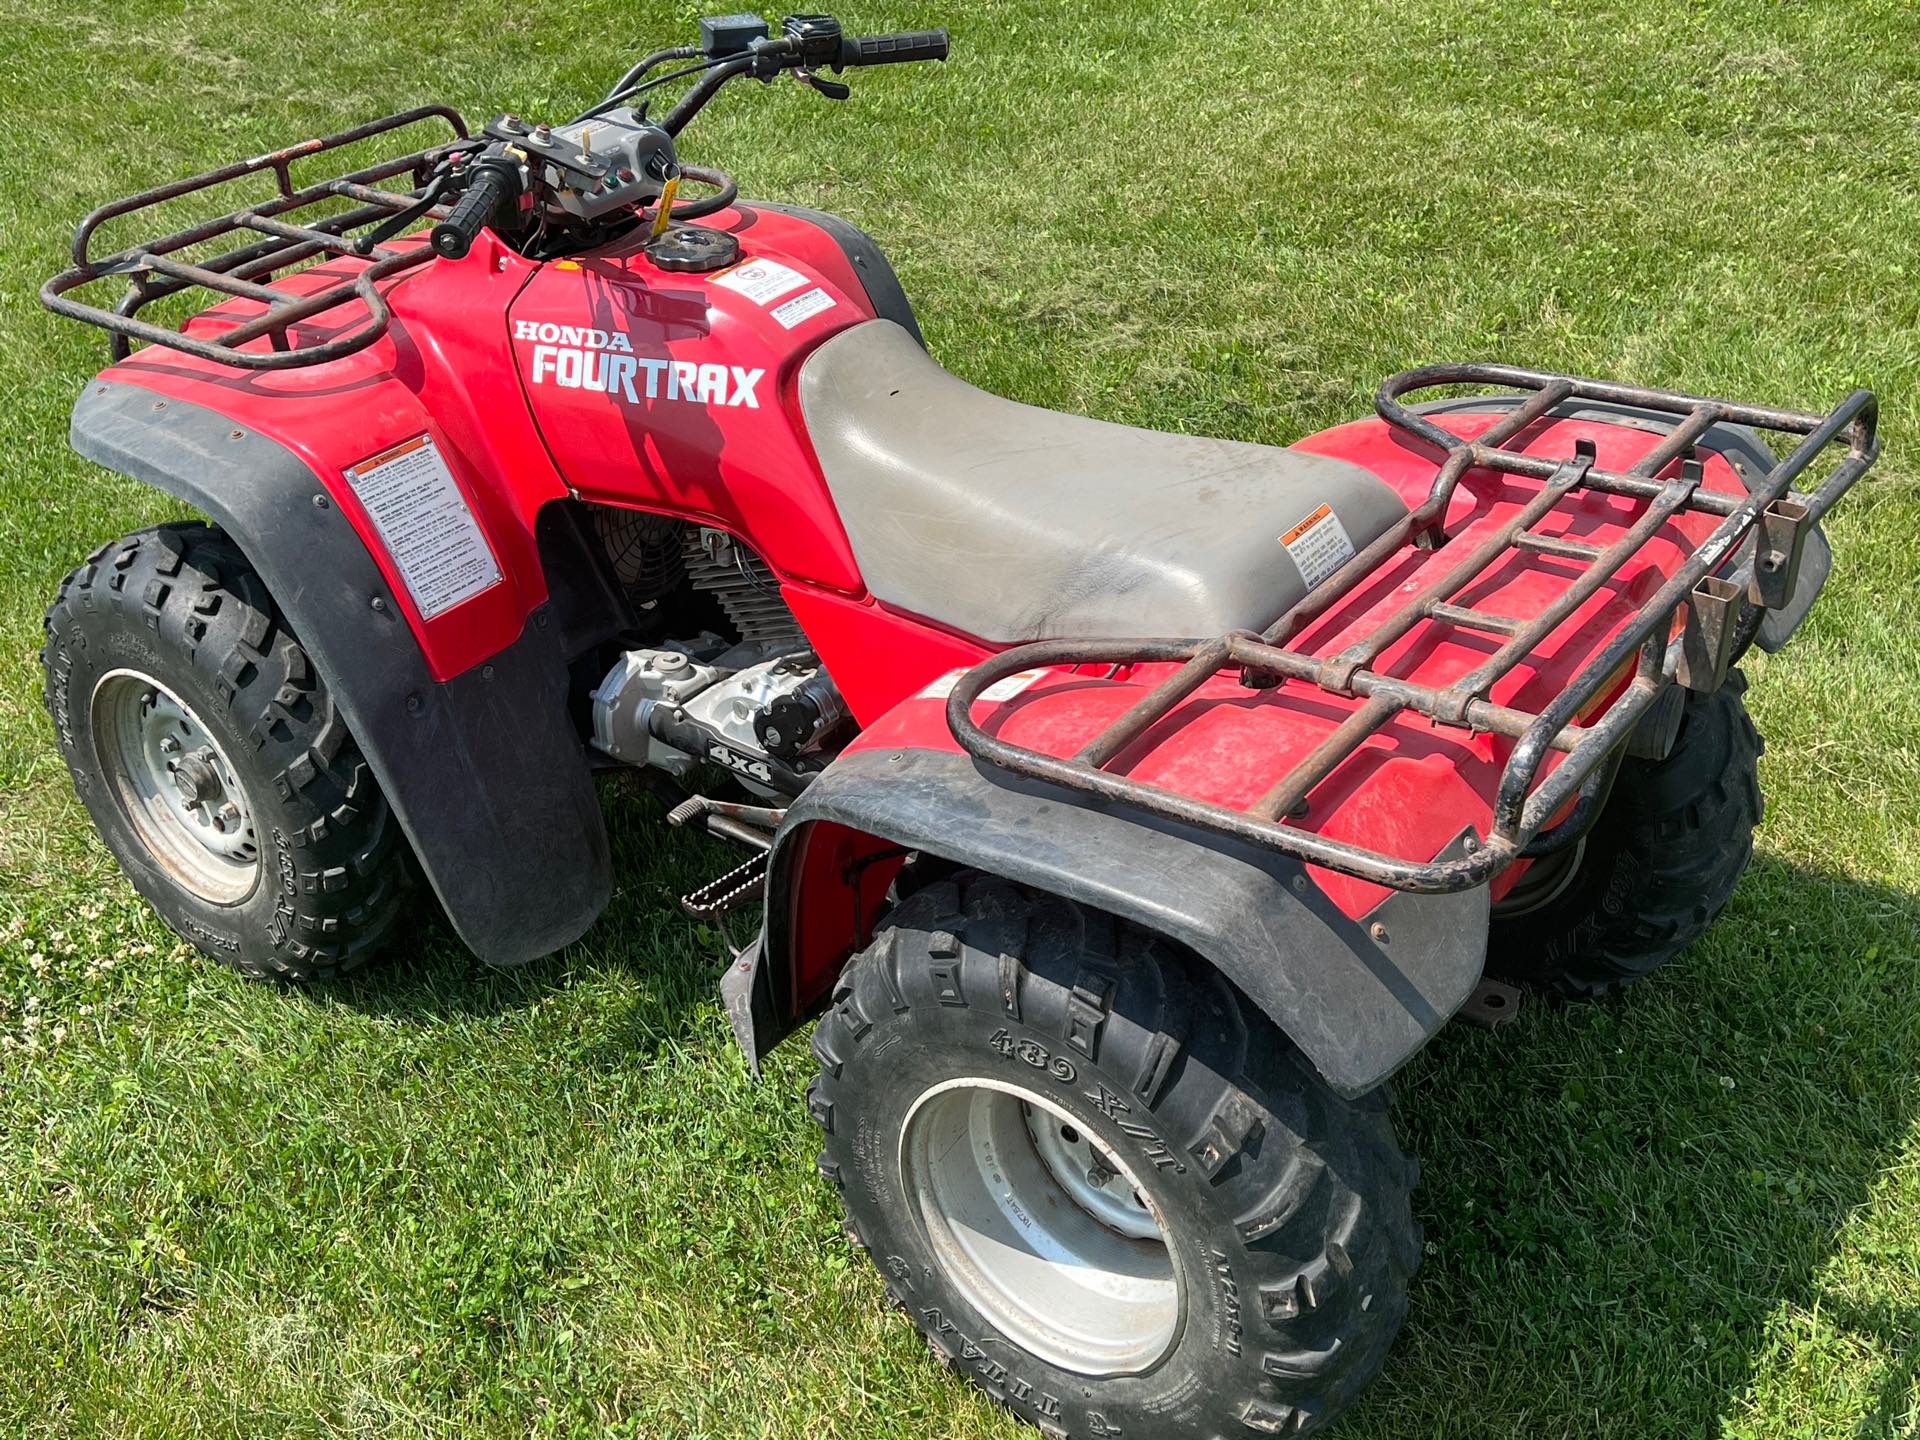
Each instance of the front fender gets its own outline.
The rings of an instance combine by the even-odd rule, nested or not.
[[[517,638],[482,664],[438,681],[368,548],[308,464],[286,446],[201,404],[125,383],[90,383],[72,413],[71,442],[81,455],[180,498],[220,525],[246,553],[327,683],[460,938],[484,960],[504,966],[535,958],[577,938],[603,909],[612,887],[609,845],[583,748],[566,711],[567,666],[551,603],[534,608]]]
[[[1445,895],[1391,894],[1357,920],[1344,914],[1293,860],[1149,816],[1120,814],[1046,784],[1018,779],[946,748],[856,748],[830,765],[792,807],[778,835],[770,862],[766,928],[723,985],[736,1032],[753,1060],[790,1031],[818,1004],[883,903],[885,869],[874,862],[901,850],[930,854],[1111,912],[1184,944],[1215,965],[1288,1035],[1338,1092],[1352,1097],[1375,1087],[1416,1052],[1471,994],[1483,973],[1489,904],[1486,887]]]

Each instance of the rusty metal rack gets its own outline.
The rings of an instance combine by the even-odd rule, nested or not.
[[[1376,409],[1391,425],[1445,454],[1427,498],[1267,628],[1206,639],[1047,640],[1009,648],[967,671],[949,697],[947,721],[963,749],[994,765],[1390,887],[1415,892],[1455,892],[1486,882],[1518,858],[1549,853],[1581,834],[1604,795],[1615,757],[1671,686],[1712,691],[1767,612],[1792,598],[1804,536],[1878,457],[1875,396],[1859,389],[1824,416],[1491,364],[1427,366],[1393,375],[1376,392]],[[1430,861],[1408,860],[1288,825],[1311,791],[1401,712],[1414,712],[1439,725],[1503,736],[1513,742],[1496,792],[1490,833]],[[1137,781],[1105,768],[1217,674],[1231,670],[1255,689],[1298,680],[1361,704],[1248,808],[1238,810]],[[1180,666],[1069,757],[1039,752],[991,735],[972,719],[972,706],[993,682],[1029,668],[1172,663]],[[1538,489],[1512,519],[1475,544],[1364,637],[1326,658],[1284,646],[1407,544],[1447,554],[1444,520],[1456,486],[1473,468],[1538,482]],[[1488,692],[1618,572],[1674,516],[1683,512],[1718,517],[1719,523],[1548,705],[1536,712],[1493,703]],[[1531,425],[1579,402],[1632,406],[1674,417],[1670,431],[1627,471],[1601,469],[1588,442],[1559,459],[1503,448]],[[1516,550],[1582,565],[1558,597],[1524,620],[1455,604],[1454,597]],[[1449,686],[1429,686],[1386,674],[1379,657],[1424,621],[1503,637],[1492,654]],[[1694,446],[1720,423],[1800,438],[1796,446],[1741,496],[1702,489]],[[1474,439],[1463,439],[1402,402],[1410,394],[1452,385],[1518,391],[1526,397]],[[1645,502],[1625,531],[1605,547],[1535,533],[1533,528],[1567,497],[1583,490]],[[1815,489],[1797,490],[1794,482],[1831,445],[1845,450]],[[1586,713],[1626,677],[1633,678],[1603,710]],[[1563,757],[1542,779],[1540,770],[1552,751]]]
[[[422,205],[420,190],[439,161],[465,144],[469,130],[457,111],[438,105],[419,107],[147,190],[101,206],[79,222],[72,244],[73,265],[41,286],[40,301],[53,312],[113,331],[112,359],[125,359],[136,339],[248,370],[276,370],[323,363],[364,349],[386,332],[391,316],[379,282],[433,258],[430,248],[393,249],[374,242],[386,238],[379,229],[355,240],[347,232],[414,212],[421,219],[445,218],[446,207]],[[89,253],[95,232],[109,221],[266,171],[274,173],[279,194],[263,203],[226,213],[98,258]],[[294,162],[432,120],[447,122],[453,139],[406,153],[296,189],[291,172]],[[138,312],[155,301],[195,288],[260,302],[265,309],[211,339],[201,339],[138,318]],[[351,276],[304,294],[265,284],[273,275],[324,255],[368,260]],[[362,306],[367,318],[325,342],[293,346],[287,328],[350,302]],[[128,278],[127,291],[111,309],[69,297],[69,291],[118,275]],[[237,233],[266,237],[190,262],[179,253]],[[294,223],[293,213],[343,198],[360,203],[343,211]],[[398,193],[380,184],[406,175],[414,193]],[[239,347],[265,336],[272,348],[248,351]]]

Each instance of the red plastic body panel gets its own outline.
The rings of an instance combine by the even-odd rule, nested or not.
[[[102,372],[100,380],[138,385],[156,394],[193,402],[230,417],[238,428],[269,436],[305,459],[375,557],[437,680],[460,674],[509,645],[548,592],[533,542],[533,522],[541,504],[567,492],[527,411],[517,379],[506,362],[506,305],[536,268],[487,237],[459,264],[433,263],[406,273],[391,288],[395,319],[387,334],[368,349],[324,365],[273,372],[241,372],[172,351],[146,349]],[[485,535],[502,576],[501,582],[426,620],[421,615],[344,472],[359,462],[422,434],[432,436]],[[335,261],[284,279],[282,287],[295,293],[351,273],[358,261]],[[258,312],[250,302],[233,302],[205,313],[192,323],[212,332]],[[294,338],[331,335],[336,327],[326,317],[294,327]],[[349,308],[337,328],[346,329],[358,313]]]
[[[839,329],[874,316],[864,290],[837,242],[803,218],[741,206],[704,221],[740,234],[744,261],[765,257],[796,271],[802,281],[764,305],[718,282],[726,276],[662,272],[640,256],[638,239],[570,262],[530,263],[485,234],[462,261],[440,260],[405,273],[386,288],[395,319],[387,334],[368,349],[328,364],[274,372],[242,372],[168,350],[145,349],[98,377],[201,404],[285,445],[308,462],[381,566],[437,680],[463,673],[510,644],[547,592],[534,541],[535,517],[547,501],[570,495],[667,513],[725,528],[748,542],[793,586],[864,600],[860,576],[792,402],[793,374],[812,348]],[[503,580],[429,620],[419,613],[345,473],[351,466],[424,434],[433,438],[488,540]],[[213,307],[190,323],[195,333],[212,334],[257,315],[253,301],[235,300]],[[277,282],[295,294],[350,274],[361,261],[336,260]],[[355,325],[363,313],[350,307],[293,328],[293,341],[329,337]],[[614,334],[637,400],[606,392],[608,346]],[[817,289],[828,304],[787,326],[773,312],[779,304]],[[839,649],[850,670],[859,650]]]
[[[798,420],[790,389],[800,363],[816,344],[848,325],[874,318],[865,294],[841,253],[815,226],[780,212],[747,210],[709,216],[703,224],[738,232],[744,263],[778,264],[800,278],[763,304],[726,285],[731,270],[708,276],[661,271],[646,258],[637,239],[621,249],[545,267],[511,305],[514,360],[539,427],[562,474],[582,498],[663,511],[716,526],[748,540],[780,577],[856,596],[863,587],[845,534]],[[826,304],[788,326],[777,313],[786,303],[818,291]]]

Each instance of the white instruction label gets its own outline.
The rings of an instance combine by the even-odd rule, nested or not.
[[[761,306],[808,283],[805,275],[781,263],[765,258],[755,258],[714,279],[712,283],[735,291]]]
[[[372,520],[421,616],[428,619],[501,581],[501,573],[474,516],[431,436],[422,435],[374,455],[345,471],[354,492]]]
[[[770,312],[783,327],[790,330],[811,316],[834,306],[835,301],[820,288],[815,288],[775,308]]]
[[[1298,567],[1309,589],[1316,587],[1356,553],[1353,545],[1339,518],[1325,502],[1301,521],[1278,537]]]
[[[977,699],[982,701],[1001,702],[1018,695],[1048,672],[1043,668],[1023,671],[1001,678],[985,688]],[[933,681],[920,692],[918,699],[944,699],[951,695],[959,680],[966,672],[965,668],[951,671]]]

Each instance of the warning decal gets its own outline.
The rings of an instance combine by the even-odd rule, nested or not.
[[[730,289],[763,306],[807,283],[807,277],[792,268],[767,258],[755,258],[715,278],[711,283]]]
[[[817,287],[774,308],[771,312],[783,327],[790,330],[812,315],[834,307],[835,302],[824,290]]]
[[[422,618],[430,618],[501,581],[501,572],[466,501],[431,436],[421,435],[362,461],[345,472],[357,498],[368,513]]]
[[[1356,553],[1353,545],[1339,518],[1324,502],[1301,521],[1283,533],[1279,538],[1300,571],[1309,589],[1316,587]]]
[[[1004,677],[987,686],[977,698],[982,701],[1002,702],[1019,694],[1048,672],[1043,668],[1023,671]],[[943,699],[950,696],[965,670],[955,669],[932,681],[920,692],[917,698],[930,699]]]

